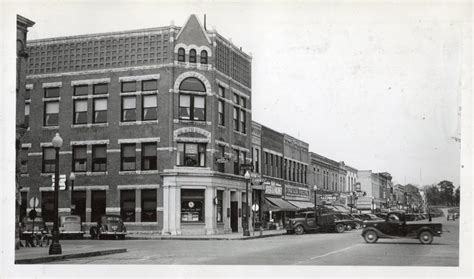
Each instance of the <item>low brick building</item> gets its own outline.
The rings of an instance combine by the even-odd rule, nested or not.
[[[60,174],[68,177],[71,172],[75,172],[74,192],[60,191],[59,211],[61,215],[73,213],[81,216],[84,223],[89,226],[105,213],[121,214],[129,230],[157,231],[166,234],[215,234],[242,230],[242,210],[245,206],[245,182],[238,166],[250,161],[251,85],[251,57],[214,30],[208,31],[192,14],[183,27],[170,26],[129,31],[44,39],[29,41],[29,69],[25,88],[29,97],[29,128],[22,145],[24,172],[20,180],[28,198],[39,197],[41,206],[38,210],[47,221],[52,222],[53,198],[52,175],[55,169],[54,152],[51,141],[56,132],[64,139],[59,164]]]

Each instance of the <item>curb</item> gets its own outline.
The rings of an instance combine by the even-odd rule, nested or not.
[[[127,236],[126,240],[247,240],[272,237],[284,235],[288,234],[285,232],[283,233],[273,234],[269,235],[255,236],[244,237],[234,238],[224,238],[202,237],[191,237],[193,236],[185,237],[170,237],[166,236],[154,237],[133,237]]]
[[[97,251],[77,253],[72,254],[60,255],[43,256],[36,258],[23,259],[15,260],[15,264],[34,264],[43,263],[62,260],[76,258],[88,257],[105,255],[128,252],[127,251],[127,249],[123,248],[119,249],[113,249]]]

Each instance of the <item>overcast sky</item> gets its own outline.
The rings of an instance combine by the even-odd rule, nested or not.
[[[154,1],[131,4],[124,1],[111,1],[100,4],[96,1],[76,3],[60,1],[51,1],[40,4],[24,2],[9,7],[36,23],[27,36],[33,39],[164,26],[173,21],[178,26],[183,26],[189,15],[195,13],[203,23],[203,15],[207,13],[207,28],[215,27],[219,33],[253,55],[252,74],[253,120],[279,131],[287,133],[309,143],[311,151],[360,169],[370,169],[376,172],[386,171],[392,174],[396,183],[432,184],[447,179],[458,185],[460,180],[460,144],[451,138],[458,136],[458,108],[461,104],[461,91],[468,76],[466,58],[471,49],[468,33],[470,8],[461,5],[365,4],[361,2],[345,4],[302,3],[294,4],[258,3],[233,4],[185,3],[177,4]]]

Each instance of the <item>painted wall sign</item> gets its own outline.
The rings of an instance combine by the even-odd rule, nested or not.
[[[276,183],[272,181],[270,182],[265,182],[265,194],[274,195],[282,196],[282,189],[281,185]]]
[[[310,196],[309,194],[309,190],[305,188],[295,187],[287,185],[286,184],[285,191],[285,197],[289,199],[296,198],[296,199],[300,199],[309,200]]]

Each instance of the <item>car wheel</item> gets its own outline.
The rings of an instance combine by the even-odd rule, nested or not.
[[[378,240],[378,236],[377,236],[376,232],[375,232],[371,230],[367,231],[364,235],[364,240],[368,243],[374,243]]]
[[[345,225],[341,223],[340,223],[336,225],[335,229],[337,233],[343,233],[345,230]]]
[[[431,244],[433,240],[433,235],[428,231],[424,231],[420,233],[419,238],[420,243],[425,244]]]
[[[296,235],[300,235],[304,233],[304,229],[303,226],[299,225],[295,228],[295,233]]]
[[[351,231],[352,229],[352,225],[346,225],[346,229],[347,231]]]
[[[356,223],[355,228],[357,230],[359,230],[361,227],[362,226],[358,223]]]

